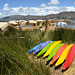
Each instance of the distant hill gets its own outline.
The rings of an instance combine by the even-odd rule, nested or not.
[[[62,19],[68,19],[75,20],[75,12],[62,12],[58,14],[52,14],[45,16],[37,16],[29,15],[25,16],[21,15],[14,15],[1,18],[0,17],[0,21],[4,21],[15,20],[29,20],[34,19],[32,20],[41,19],[51,19],[55,18]]]

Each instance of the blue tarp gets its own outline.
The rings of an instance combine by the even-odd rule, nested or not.
[[[24,28],[26,26],[21,26],[19,27]]]
[[[31,25],[27,25],[27,27],[33,27]]]

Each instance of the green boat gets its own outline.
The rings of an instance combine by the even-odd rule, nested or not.
[[[55,41],[52,42],[47,45],[39,52],[37,56],[39,57],[41,55],[46,52],[53,43],[55,43]]]
[[[61,46],[65,44],[62,43],[58,45],[51,51],[51,52],[48,58],[47,59],[48,62],[51,58],[53,58],[56,53]]]

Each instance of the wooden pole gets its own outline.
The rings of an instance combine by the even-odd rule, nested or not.
[[[49,30],[49,20],[46,20],[46,23],[45,32],[48,32]]]
[[[42,21],[39,21],[40,25],[38,26],[42,26]]]

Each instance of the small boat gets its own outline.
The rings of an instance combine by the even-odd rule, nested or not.
[[[51,52],[57,45],[61,43],[61,41],[55,41],[57,42],[53,43],[44,55],[43,57],[44,57],[48,56]]]
[[[28,53],[30,53],[38,49],[39,48],[41,48],[39,47],[45,43],[44,41],[43,43],[41,43],[32,48]]]
[[[61,55],[63,51],[68,45],[69,44],[64,44],[66,45],[61,46],[57,52],[54,57],[50,63],[53,64],[54,64],[54,63]]]
[[[41,50],[48,44],[53,41],[49,41],[47,42],[40,46],[41,47],[37,49],[33,54],[35,54]]]
[[[68,66],[69,68],[70,63],[71,64],[75,57],[75,45],[73,45],[70,50],[67,57],[65,62],[63,66],[63,70],[65,70]]]
[[[56,53],[61,46],[65,44],[61,43],[57,45],[51,52],[48,58],[47,59],[48,62],[51,58],[53,58]]]
[[[71,44],[65,48],[60,57],[56,63],[55,66],[57,66],[64,62],[64,60],[65,60],[67,56],[69,51],[74,44]]]
[[[41,55],[46,52],[53,43],[55,43],[55,41],[52,42],[47,45],[39,52],[37,56],[39,57]]]

